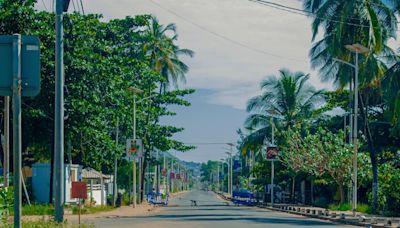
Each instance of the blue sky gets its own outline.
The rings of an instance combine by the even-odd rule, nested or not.
[[[202,89],[198,89],[196,93],[187,97],[192,104],[190,107],[172,107],[172,110],[178,113],[179,115],[162,119],[162,123],[184,127],[185,131],[176,135],[176,139],[180,140],[187,143],[193,143],[197,148],[194,150],[183,153],[177,152],[176,155],[180,158],[189,161],[197,161],[218,160],[224,156],[224,151],[223,147],[227,148],[227,145],[219,144],[205,144],[208,143],[226,143],[231,142],[235,143],[237,140],[236,130],[241,127],[246,116],[246,114],[244,110],[233,108],[227,105],[221,105],[211,104],[208,102],[212,97],[215,92],[211,90]]]

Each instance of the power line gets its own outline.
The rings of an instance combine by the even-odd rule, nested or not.
[[[48,11],[48,9],[44,1],[45,0],[43,0],[41,1],[46,11]]]
[[[82,11],[82,14],[85,15],[85,13],[83,5],[82,0],[80,0],[81,7]]]
[[[248,0],[250,1],[267,6],[271,8],[277,9],[283,11],[308,17],[312,17],[325,20],[326,21],[330,21],[336,23],[344,24],[359,27],[370,28],[371,26],[367,25],[353,23],[351,22],[342,21],[325,17],[321,17],[310,11],[304,10],[289,6],[280,4],[277,3],[264,0]],[[361,22],[361,19],[352,17],[344,17],[347,19],[357,20]],[[332,16],[338,18],[340,18],[337,16]],[[378,28],[376,27],[371,27],[373,28]],[[400,31],[400,30],[396,30],[396,31]]]
[[[292,57],[283,56],[257,49],[240,42],[232,39],[227,36],[223,35],[220,34],[210,30],[205,27],[190,20],[167,8],[152,0],[149,1],[153,3],[153,4],[166,11],[185,21],[190,24],[208,33],[225,40],[236,45],[255,52],[277,58],[300,62],[304,63],[304,62],[308,63],[308,61],[304,61],[303,59],[291,58]]]
[[[191,142],[193,143],[188,142],[184,142],[184,144],[193,145],[226,145],[230,143],[233,143],[231,142]],[[234,142],[233,144],[235,144]]]

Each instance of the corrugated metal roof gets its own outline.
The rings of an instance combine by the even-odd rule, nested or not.
[[[91,168],[87,167],[89,168],[82,169],[82,178],[85,179],[101,179],[99,178],[103,177],[103,179],[111,179],[111,176],[109,175],[105,175],[101,173],[100,172],[95,170],[96,169]]]

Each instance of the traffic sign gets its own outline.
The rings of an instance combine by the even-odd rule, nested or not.
[[[21,78],[22,96],[36,96],[40,91],[40,42],[38,38],[33,36],[21,36]],[[0,96],[12,96],[13,76],[13,35],[4,35],[0,37]]]
[[[131,139],[127,139],[126,144],[126,155],[128,160],[131,161],[136,160],[134,159],[139,158],[143,157],[143,143],[141,139],[135,139],[137,140]]]

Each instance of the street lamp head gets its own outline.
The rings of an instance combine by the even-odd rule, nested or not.
[[[234,145],[233,143],[227,143],[227,145],[231,146],[235,146]]]
[[[357,53],[364,54],[369,52],[369,49],[368,48],[363,46],[360,44],[356,43],[356,44],[349,45],[345,45],[346,49],[347,49],[352,52]]]
[[[132,86],[128,88],[128,90],[136,94],[140,94],[144,92],[144,91],[135,87]]]

